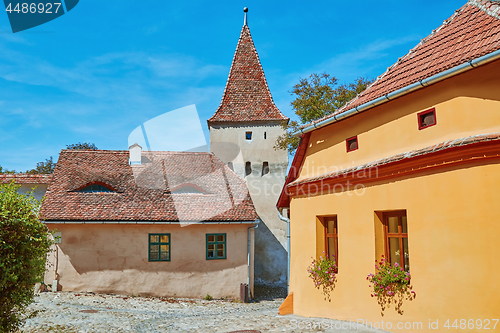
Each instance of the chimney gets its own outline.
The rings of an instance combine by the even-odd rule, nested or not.
[[[130,165],[141,165],[141,157],[142,147],[136,143],[135,143],[129,147],[129,159]]]

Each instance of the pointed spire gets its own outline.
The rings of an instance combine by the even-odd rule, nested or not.
[[[245,14],[244,15],[244,26],[245,26],[249,25],[247,23],[247,18],[248,8],[246,7],[245,6],[243,10]]]
[[[221,102],[216,112],[208,121],[209,125],[212,122],[234,122],[257,121],[268,121],[272,120],[281,121],[286,121],[290,118],[285,117],[275,105],[268,87],[266,79],[246,21],[246,15],[247,11],[245,11],[245,24],[242,29],[231,67],[229,75]]]

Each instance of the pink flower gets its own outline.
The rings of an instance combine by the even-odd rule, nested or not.
[[[400,264],[396,262],[394,265],[396,267],[400,266],[398,265]]]

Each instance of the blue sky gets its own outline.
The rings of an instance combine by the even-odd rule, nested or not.
[[[349,83],[359,76],[376,78],[464,4],[467,0],[411,1],[252,1],[214,1],[120,0],[82,0],[73,10],[55,20],[29,30],[13,34],[6,13],[0,15],[0,166],[24,172],[52,155],[56,160],[59,152],[69,144],[80,142],[93,142],[101,149],[128,149],[128,135],[143,123],[168,111],[195,104],[207,139],[208,135],[206,120],[216,111],[222,96],[233,56],[243,23],[243,7],[249,7],[248,24],[276,104],[285,115],[294,118],[290,103],[294,97],[288,92],[298,80],[311,74],[326,72],[338,78],[340,83]]]

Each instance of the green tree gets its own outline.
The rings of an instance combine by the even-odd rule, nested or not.
[[[26,174],[50,174],[54,171],[56,164],[53,160],[52,156],[49,156],[51,157],[44,162],[38,162],[36,166],[36,168],[26,171]]]
[[[80,142],[76,144],[67,145],[67,149],[72,149],[76,150],[83,149],[97,150],[98,149],[94,143],[87,143],[85,142],[83,143]]]
[[[27,174],[50,174],[54,171],[56,164],[53,160],[52,156],[44,162],[38,162],[35,168],[30,170],[26,171]],[[76,144],[71,144],[66,146],[66,149],[70,149],[74,150],[85,149],[97,150],[98,149],[94,143],[82,143],[80,142]],[[9,173],[15,173],[14,171]]]
[[[53,243],[50,239],[48,229],[39,219],[39,212],[40,202],[36,200],[32,191],[21,195],[17,191],[20,186],[12,183],[0,185],[0,332],[12,332],[18,330],[24,319],[34,313],[26,313],[26,308],[34,299],[33,287],[35,283],[40,282],[45,271],[46,254]]]
[[[291,134],[298,131],[301,125],[309,123],[313,121],[324,117],[335,112],[358,94],[367,88],[374,80],[363,78],[358,78],[352,83],[338,85],[338,80],[334,77],[326,73],[320,74],[313,73],[308,78],[300,79],[299,83],[294,86],[290,93],[297,96],[291,103],[292,107],[299,119],[300,123],[296,121],[291,121],[283,126],[288,132],[278,138],[274,147],[276,149],[289,149],[290,153],[296,150],[300,139]]]
[[[0,174],[13,174],[17,172],[14,170],[10,170],[4,169],[1,165],[0,168]]]

